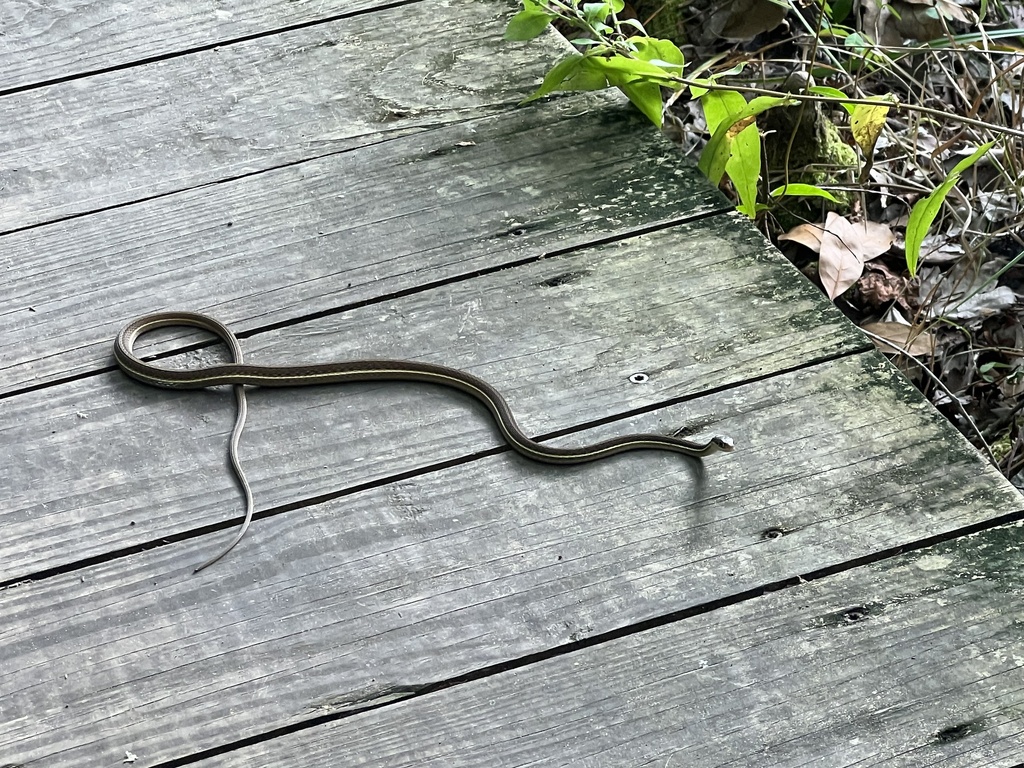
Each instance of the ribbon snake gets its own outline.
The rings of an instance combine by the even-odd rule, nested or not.
[[[575,464],[599,460],[621,452],[639,449],[671,450],[698,459],[718,451],[733,451],[733,442],[725,436],[714,436],[703,442],[656,434],[634,434],[621,436],[580,448],[561,448],[540,443],[532,439],[520,428],[504,398],[491,384],[467,372],[436,364],[403,360],[358,360],[306,365],[245,365],[239,340],[227,326],[206,315],[189,312],[162,312],[144,315],[127,324],[116,337],[114,351],[116,362],[125,374],[145,384],[172,389],[196,389],[224,385],[233,385],[237,403],[236,419],[229,443],[228,453],[232,469],[245,496],[246,512],[243,524],[229,545],[218,554],[194,570],[199,572],[225,556],[243,537],[250,524],[254,508],[253,495],[238,458],[238,445],[247,415],[245,386],[287,387],[375,380],[413,381],[450,387],[468,394],[483,404],[492,415],[503,437],[512,448],[529,459],[554,464]],[[232,363],[189,370],[172,370],[145,362],[134,353],[138,337],[155,329],[169,326],[198,328],[212,333],[227,345],[231,353]]]

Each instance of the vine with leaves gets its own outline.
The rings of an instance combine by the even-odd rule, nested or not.
[[[583,33],[571,41],[580,51],[562,58],[550,69],[539,88],[524,101],[532,101],[559,91],[588,91],[616,87],[656,126],[662,127],[664,103],[661,89],[686,90],[700,102],[711,135],[700,156],[697,167],[717,186],[727,176],[740,199],[736,209],[752,218],[768,206],[758,202],[758,182],[762,165],[756,117],[770,109],[814,101],[838,104],[848,112],[854,139],[869,159],[890,109],[909,108],[890,96],[853,100],[835,88],[813,85],[800,94],[730,86],[720,82],[729,72],[699,77],[684,77],[685,59],[679,47],[670,40],[649,37],[640,20],[620,17],[626,1],[586,2],[555,0],[523,0],[523,9],[510,20],[504,38],[510,41],[527,41],[540,36],[556,19]],[[956,166],[944,183],[914,207],[908,227],[906,261],[910,274],[915,276],[921,244],[947,194],[960,175],[992,148],[989,142]],[[787,196],[820,197],[836,204],[837,200],[830,192],[812,183],[787,183],[768,192],[771,199]],[[949,115],[924,107],[913,107],[923,114]],[[758,94],[748,101],[739,92],[753,90]],[[967,118],[966,122],[990,125]]]

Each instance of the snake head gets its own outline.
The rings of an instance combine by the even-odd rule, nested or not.
[[[710,443],[717,447],[717,449],[723,452],[732,452],[735,446],[733,441],[730,437],[718,435],[711,438]]]

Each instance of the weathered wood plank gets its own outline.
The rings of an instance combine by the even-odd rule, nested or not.
[[[706,493],[696,497],[692,466],[678,456],[632,454],[587,467],[546,468],[504,453],[257,521],[240,551],[197,577],[186,568],[220,544],[224,536],[184,541],[0,591],[0,639],[7,662],[0,669],[0,753],[17,764],[57,766],[119,761],[127,749],[152,764],[413,692],[422,686],[849,561],[1023,508],[1020,497],[894,372],[869,353],[710,395],[580,434],[584,441],[631,429],[658,430],[689,422],[712,421],[743,439],[741,452],[709,462]],[[490,723],[550,716],[551,722],[527,727],[536,750],[546,745],[544,727],[564,745],[580,724],[571,707],[584,707],[588,731],[606,730],[622,741],[620,686],[636,688],[634,728],[646,712],[658,723],[655,756],[689,745],[699,758],[711,745],[679,737],[688,713],[694,713],[694,737],[742,731],[786,745],[827,724],[824,701],[841,709],[826,745],[861,734],[867,750],[875,738],[919,739],[921,732],[888,733],[885,709],[926,700],[927,677],[915,688],[875,687],[901,670],[911,686],[925,662],[908,660],[927,649],[900,646],[897,620],[910,604],[955,633],[907,622],[907,633],[937,633],[945,658],[971,640],[970,621],[984,616],[1009,633],[1015,614],[965,599],[951,619],[935,610],[942,593],[920,606],[908,598],[918,587],[906,576],[886,587],[884,571],[864,569],[866,574],[709,615],[634,641],[515,673],[532,684],[503,693],[504,679],[485,684],[488,697],[510,702],[487,720],[467,687],[480,739],[491,739]],[[944,717],[925,724],[933,732],[982,715],[981,699],[995,691],[985,676],[1014,666],[1013,658],[993,645],[997,627],[983,624],[964,671],[980,680]],[[413,745],[371,718],[369,729],[382,742],[355,740],[384,762]],[[876,617],[844,632],[840,611],[859,603],[881,606]],[[434,718],[465,694],[415,703]],[[934,578],[971,584],[954,562]],[[951,669],[932,695],[969,681]],[[526,735],[508,746],[536,755]],[[718,748],[743,752],[748,742],[741,737]],[[497,765],[516,762],[491,743]],[[569,680],[577,657],[585,677]],[[415,717],[400,726],[413,739]],[[701,682],[695,696],[686,688],[687,679]],[[918,583],[928,598],[928,571]],[[844,732],[844,710],[856,715]],[[814,621],[833,615],[827,630]],[[360,730],[358,719],[340,742]],[[770,729],[750,721],[768,717]]]
[[[1020,524],[985,532],[762,597],[410,701],[274,739],[196,763],[201,768],[282,764],[300,754],[304,766],[523,766],[527,765],[620,766],[735,766],[862,768],[1011,768],[1019,765],[1024,749],[1024,645],[1017,607],[1024,598]]]
[[[256,172],[377,142],[385,138],[510,109],[535,87],[544,70],[536,49],[501,41],[506,8],[490,3],[462,3],[456,11],[442,0],[427,1],[297,30],[0,97],[0,185],[5,199],[0,211],[0,233]]]
[[[42,3],[8,0],[0,8],[0,92],[130,64],[296,26],[338,18],[385,5],[381,0],[336,0],[330,3],[309,3],[290,0],[235,0],[229,8],[220,3],[176,0],[158,3],[130,1],[114,3],[109,0],[77,0],[73,3]]]
[[[9,0],[0,7],[0,92],[107,70],[191,50],[210,47],[317,22],[326,22],[389,4],[378,0],[337,0],[331,3],[305,3],[292,0],[237,0],[227,8],[219,4],[173,0],[159,4],[132,1],[113,3],[108,0],[78,0],[74,3],[37,3]]]
[[[429,291],[257,335],[244,341],[247,360],[301,363],[368,357],[416,358],[468,369],[499,386],[531,434],[571,429],[867,346],[852,327],[804,280],[788,280],[793,268],[763,246],[761,238],[730,216],[623,241],[529,263]],[[234,415],[230,393],[177,393],[145,387],[111,372],[0,400],[0,444],[12,447],[0,499],[0,580],[8,580],[237,517],[237,490],[224,466],[224,449]],[[353,385],[291,391],[255,391],[242,450],[261,509],[298,503],[485,450],[501,444],[488,418],[465,397],[411,385]],[[628,376],[641,370],[651,377],[643,386],[630,383]]]
[[[166,307],[210,309],[242,331],[338,309],[553,252],[726,208],[723,198],[702,181],[689,163],[670,150],[633,110],[589,94],[463,124],[160,199],[0,237],[0,262],[6,281],[0,301],[0,394],[109,366],[110,343],[120,324],[134,316]]]

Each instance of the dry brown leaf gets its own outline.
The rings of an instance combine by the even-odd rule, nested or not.
[[[821,227],[811,224],[800,224],[795,227],[785,234],[778,236],[778,240],[787,240],[796,242],[803,245],[816,253],[819,252],[823,231]]]
[[[1007,286],[997,286],[988,290],[978,292],[961,299],[958,296],[940,305],[936,302],[935,306],[929,308],[929,315],[933,317],[943,317],[954,320],[970,320],[992,316],[1008,309],[1016,304],[1016,293]]]
[[[998,386],[1002,395],[1009,400],[1017,398],[1024,392],[1024,362],[1019,360],[1012,364],[1010,369],[999,381]]]
[[[945,28],[937,12],[932,5],[914,4],[908,0],[892,0],[891,5],[896,15],[895,26],[898,32],[903,38],[918,41],[928,41],[942,36]]]
[[[890,270],[871,269],[861,277],[857,285],[861,299],[871,308],[880,308],[895,302],[903,303],[903,299],[907,286],[907,278],[892,274]]]
[[[887,252],[893,243],[894,236],[889,226],[868,221],[853,223],[833,212],[828,212],[821,240],[823,245],[828,237],[838,241],[838,246],[850,252],[863,262],[871,260]]]
[[[892,231],[885,225],[869,222],[853,223],[833,212],[829,212],[824,227],[811,224],[800,224],[781,236],[778,240],[787,240],[799,243],[819,254],[818,274],[827,294],[833,300],[843,293],[861,277],[865,262],[881,255],[889,249],[893,241]]]
[[[858,240],[855,249],[862,257],[864,261],[869,261],[886,253],[890,248],[894,240],[894,234],[888,226],[876,222],[864,221],[852,225],[858,236]]]
[[[992,285],[991,270],[986,268],[979,273],[973,265],[960,261],[950,270],[941,270],[937,267],[922,267],[918,272],[918,302],[929,319],[942,317],[959,321],[983,318],[1004,312],[1017,303],[1016,293],[1007,285]]]
[[[935,345],[935,336],[928,332],[922,331],[916,327],[893,322],[877,322],[866,324],[861,327],[867,331],[881,337],[894,344],[899,348],[917,357],[933,357]],[[878,340],[871,340],[879,350],[886,353],[893,354],[897,351]]]
[[[833,301],[852,286],[863,275],[864,263],[847,248],[842,245],[842,241],[826,232],[822,239],[818,269],[818,274],[826,293]]]
[[[826,221],[826,225],[821,236],[819,255],[819,277],[830,299],[834,300],[852,286],[863,274],[864,260],[855,248],[857,241],[857,232],[849,221],[833,212],[829,212]]]
[[[977,25],[980,21],[978,16],[972,9],[962,6],[955,2],[948,0],[937,0],[936,6],[940,13],[947,18],[959,21],[972,27]]]

